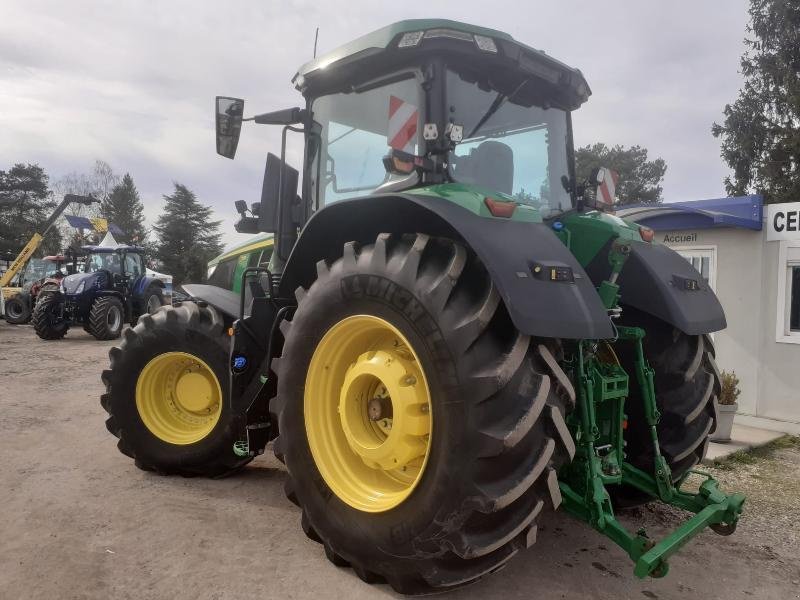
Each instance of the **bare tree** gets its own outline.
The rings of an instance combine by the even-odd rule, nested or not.
[[[113,169],[107,162],[97,159],[90,173],[70,172],[59,179],[52,185],[52,189],[57,197],[62,197],[66,194],[74,194],[86,196],[90,195],[102,201],[107,200],[112,190],[120,181],[120,177],[114,173]],[[65,239],[70,240],[70,245],[80,245],[91,242],[92,231],[74,230],[64,222],[60,228]],[[91,218],[101,217],[99,204],[93,204],[89,206],[81,205],[73,205],[69,214]]]

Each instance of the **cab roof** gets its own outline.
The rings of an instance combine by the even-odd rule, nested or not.
[[[209,261],[208,265],[212,266],[217,264],[223,260],[259,249],[269,247],[274,245],[274,235],[270,233],[268,234],[258,234],[243,242],[234,245],[226,250],[221,254]]]
[[[507,33],[466,23],[443,19],[414,19],[397,22],[356,39],[301,66],[292,80],[296,86],[306,97],[350,90],[361,79],[373,78],[390,72],[397,67],[419,64],[431,55],[449,55],[490,72],[499,66],[522,71],[558,91],[565,108],[574,109],[586,101],[592,92],[580,70],[571,67],[539,50],[519,42]]]

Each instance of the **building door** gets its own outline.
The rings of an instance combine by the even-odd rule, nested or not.
[[[716,287],[716,248],[710,247],[705,248],[674,248],[676,252],[686,259],[701,275],[703,279],[713,291]]]

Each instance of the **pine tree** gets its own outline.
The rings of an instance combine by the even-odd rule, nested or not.
[[[714,123],[712,127],[713,136],[722,138],[721,155],[733,172],[724,181],[728,194],[739,195],[754,192],[762,193],[766,203],[800,201],[800,0],[752,0],[749,12],[751,19],[747,32],[754,37],[745,39],[747,49],[741,59],[741,67],[745,82],[736,101],[724,108],[725,121],[722,125]]]
[[[16,255],[30,239],[35,232],[40,231],[57,204],[49,190],[49,178],[42,168],[36,164],[21,164],[16,164],[7,171],[0,170],[0,252]],[[53,228],[44,239],[37,255],[56,253],[60,250],[61,236],[57,228]]]
[[[654,204],[662,201],[662,183],[667,167],[663,158],[648,160],[648,150],[637,145],[626,148],[620,145],[609,147],[601,142],[576,149],[575,153],[577,182],[586,180],[594,168],[606,167],[618,172],[619,176],[616,192],[620,204]]]
[[[220,221],[211,221],[212,209],[199,203],[195,194],[182,184],[175,183],[175,189],[172,195],[164,195],[165,207],[154,228],[159,236],[157,256],[161,262],[163,271],[173,276],[175,286],[186,282],[199,282],[205,279],[208,261],[222,251],[219,228]]]
[[[130,174],[126,173],[121,182],[113,187],[107,197],[102,203],[100,209],[101,216],[119,227],[124,233],[120,236],[115,236],[119,242],[124,243],[143,244],[147,235],[147,231],[144,225],[144,209],[137,190]]]

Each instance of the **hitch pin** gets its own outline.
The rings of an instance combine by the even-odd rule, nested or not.
[[[599,456],[600,451],[606,451],[611,449],[612,448],[612,444],[607,444],[605,445],[596,447],[595,450],[598,455]]]

